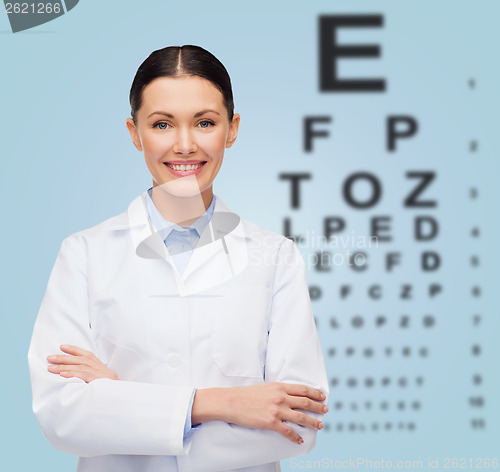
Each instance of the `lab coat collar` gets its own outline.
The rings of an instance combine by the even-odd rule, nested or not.
[[[187,227],[182,223],[177,224],[166,220],[157,209],[151,197],[153,186],[145,192],[145,197],[146,207],[154,227],[159,230],[159,231],[164,242],[174,230],[181,232],[184,230],[181,226]],[[209,206],[205,213],[188,226],[190,229],[194,230],[199,238],[209,221],[213,213],[215,207],[216,197],[213,196]]]
[[[226,253],[226,257],[234,255],[233,260],[245,246],[247,239],[252,239],[245,232],[241,219],[227,207],[220,197],[216,196],[214,211],[211,220],[202,233],[185,270],[181,277],[159,233],[150,222],[144,198],[145,192],[133,200],[126,211],[116,217],[111,226],[112,231],[129,230],[133,240],[134,247],[138,256],[148,259],[162,259],[170,263],[180,283],[186,280],[190,275],[216,255]],[[238,260],[233,263],[238,266]]]
[[[111,230],[125,230],[143,226],[148,226],[148,215],[144,200],[147,190],[131,202],[127,210],[114,218],[114,220],[110,226]],[[219,196],[215,195],[215,200],[214,213],[219,212],[226,212],[233,213],[222,200]]]

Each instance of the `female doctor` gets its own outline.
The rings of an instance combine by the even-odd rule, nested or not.
[[[33,396],[33,410],[46,438],[58,449],[79,456],[77,472],[242,471],[263,472],[280,470],[279,460],[308,453],[315,445],[317,431],[323,429],[322,415],[327,412],[328,383],[309,296],[303,260],[293,241],[237,217],[213,191],[213,183],[222,165],[224,151],[236,141],[240,118],[233,110],[231,83],[225,67],[209,52],[195,45],[164,48],[152,53],[139,68],[130,91],[131,117],[125,121],[135,147],[143,154],[154,185],[132,201],[126,211],[91,228],[69,235],[60,247],[35,324],[28,356]]]

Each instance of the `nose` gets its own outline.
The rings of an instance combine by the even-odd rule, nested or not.
[[[173,147],[173,152],[177,154],[186,154],[186,155],[194,153],[197,151],[197,145],[192,134],[189,129],[182,128],[184,129],[178,129],[174,146]]]

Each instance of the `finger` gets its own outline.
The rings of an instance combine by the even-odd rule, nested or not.
[[[302,444],[303,443],[303,439],[288,426],[286,425],[281,421],[280,420],[278,425],[276,429],[275,430],[286,438],[293,442],[298,444]]]
[[[76,365],[87,365],[91,368],[93,361],[87,357],[80,356],[66,355],[52,355],[47,357],[48,361],[55,364]]]
[[[87,372],[73,371],[64,371],[60,373],[61,376],[67,378],[79,378],[83,380],[87,383],[89,383],[97,378],[96,376],[91,373]]]
[[[320,402],[310,399],[306,397],[294,396],[288,396],[288,405],[293,409],[299,409],[321,414],[324,414],[328,412],[328,407],[324,404]]]
[[[304,426],[318,431],[324,428],[324,426],[322,422],[313,418],[305,413],[300,411],[293,410],[289,410],[283,414],[283,419],[289,421],[298,425]]]
[[[94,374],[98,373],[97,372],[97,371],[84,365],[49,365],[47,369],[48,370],[53,373],[70,372],[88,372]]]
[[[60,345],[60,349],[64,352],[70,353],[71,354],[90,357],[94,357],[95,356],[93,352],[84,349],[76,346],[63,344],[64,345]]]
[[[289,384],[283,383],[286,392],[290,395],[306,397],[313,399],[313,400],[322,401],[326,399],[325,395],[320,391],[316,389],[309,387],[305,385],[295,384]]]

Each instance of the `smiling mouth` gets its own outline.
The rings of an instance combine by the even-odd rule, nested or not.
[[[165,162],[163,163],[167,166],[175,170],[182,171],[196,170],[197,169],[203,166],[206,162],[207,161],[205,161],[193,164],[176,164]]]

